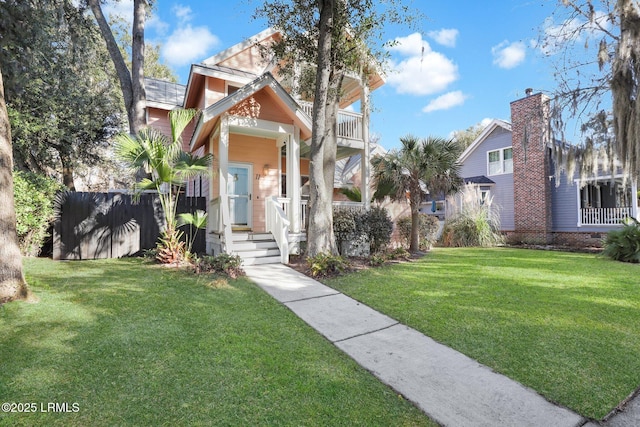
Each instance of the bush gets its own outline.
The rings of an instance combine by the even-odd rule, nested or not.
[[[435,216],[422,213],[419,213],[419,238],[420,236],[419,246],[420,250],[428,250],[435,243],[437,234],[439,227],[439,219]],[[412,220],[410,215],[397,220],[396,225],[403,243],[406,247],[410,247]]]
[[[368,264],[373,267],[377,267],[383,265],[386,261],[387,259],[385,255],[380,253],[375,253],[368,258]]]
[[[626,218],[623,228],[610,231],[605,239],[602,255],[618,261],[636,263],[640,262],[640,224],[635,218]]]
[[[369,243],[370,247],[370,252],[374,253],[383,251],[390,241],[393,228],[393,223],[390,218],[386,209],[379,207],[372,207],[368,212],[357,209],[339,207],[334,209],[333,218],[333,227],[337,245],[342,255],[348,255],[342,252],[347,244],[356,248]]]
[[[411,255],[406,249],[402,247],[399,247],[387,253],[386,257],[390,260],[397,260],[399,259],[404,260],[408,260],[411,256]]]
[[[21,254],[28,256],[38,256],[48,236],[48,229],[55,216],[54,207],[54,199],[57,192],[62,190],[63,186],[56,181],[48,177],[28,172],[14,171],[13,175],[14,183],[14,195],[16,215],[16,227]]]
[[[338,249],[342,255],[347,255],[343,253],[343,246],[348,243],[356,247],[366,243],[367,241],[369,229],[366,219],[366,213],[360,211],[356,209],[348,208],[341,208],[339,207],[334,209],[333,216],[333,229]]]
[[[307,264],[309,268],[311,276],[316,277],[324,277],[341,273],[347,271],[350,266],[348,262],[340,256],[333,256],[335,255],[321,253],[315,256],[307,258]]]
[[[370,211],[366,214],[366,221],[368,225],[368,238],[371,246],[369,250],[373,253],[376,253],[384,251],[391,240],[391,236],[393,229],[393,223],[386,209],[381,207],[372,207]]]
[[[212,272],[224,274],[234,279],[244,274],[241,265],[243,260],[237,255],[230,255],[226,253],[222,253],[216,256],[206,255],[199,259],[196,265],[196,270],[199,272]]]

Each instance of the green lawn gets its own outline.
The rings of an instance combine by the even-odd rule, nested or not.
[[[246,279],[230,281],[228,286],[209,287],[212,278],[146,265],[138,259],[71,262],[55,262],[44,259],[26,259],[25,266],[28,281],[40,300],[38,304],[13,303],[0,307],[0,402],[35,403],[38,411],[32,414],[0,413],[0,425],[95,426],[133,425],[175,426],[188,425],[363,425],[434,425],[421,412],[378,381],[286,309]],[[48,402],[69,404],[70,413],[46,412]]]
[[[436,248],[423,258],[415,262],[368,270],[324,281],[329,285],[371,306],[445,344],[536,390],[549,399],[590,417],[601,419],[621,401],[640,386],[640,266],[620,263],[586,254],[501,248],[489,249],[454,249]]]

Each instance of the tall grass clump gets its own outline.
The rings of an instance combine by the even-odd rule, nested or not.
[[[443,229],[442,240],[443,246],[454,247],[470,247],[474,246],[485,247],[496,246],[504,242],[504,238],[500,231],[500,219],[498,207],[492,204],[492,197],[482,199],[479,189],[471,185],[466,185],[462,192],[456,195],[456,203],[449,203],[449,208],[452,213],[445,223]]]

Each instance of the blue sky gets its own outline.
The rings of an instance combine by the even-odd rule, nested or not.
[[[530,87],[536,91],[552,91],[555,86],[551,61],[535,46],[543,28],[552,32],[558,25],[551,17],[556,7],[556,1],[498,0],[487,2],[472,0],[433,0],[408,2],[427,17],[418,23],[416,30],[395,26],[384,30],[385,40],[398,39],[397,47],[391,51],[392,69],[385,86],[373,92],[372,133],[379,136],[381,144],[388,149],[399,146],[399,137],[410,134],[420,137],[435,136],[449,137],[452,131],[466,128],[484,120],[496,118],[509,120],[509,103],[524,96],[525,89]],[[156,0],[154,15],[147,24],[146,39],[162,44],[162,59],[179,74],[180,83],[186,83],[190,66],[265,29],[264,22],[252,20],[251,15],[259,1],[245,0],[226,0],[222,8],[207,0]],[[120,10],[130,10],[132,0],[123,0],[115,6]]]

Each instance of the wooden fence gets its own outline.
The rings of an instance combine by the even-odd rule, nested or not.
[[[135,203],[131,195],[116,193],[67,192],[59,194],[56,201],[57,217],[53,229],[53,260],[71,260],[109,258],[138,255],[144,250],[155,248],[164,220],[164,215],[157,194],[143,194]],[[204,197],[182,197],[178,198],[177,213],[194,212],[199,209],[206,210],[206,202]],[[205,249],[205,230],[198,230],[192,250],[201,254]],[[185,232],[185,239],[191,231],[189,226],[184,226],[180,229]]]

